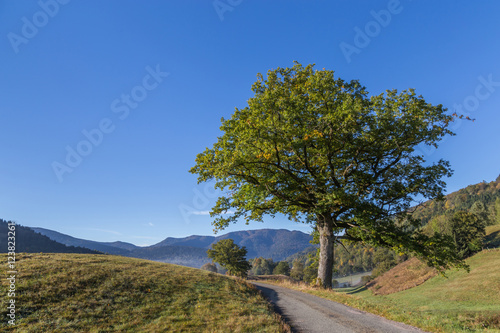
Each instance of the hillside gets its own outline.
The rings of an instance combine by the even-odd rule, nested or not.
[[[16,252],[42,252],[65,253],[101,253],[87,248],[71,246],[67,246],[53,240],[46,236],[36,233],[30,228],[15,224],[15,244]],[[8,240],[7,236],[8,232],[8,222],[0,218],[0,253],[8,253]]]
[[[70,236],[59,232],[48,229],[36,227],[32,227],[31,229],[38,233],[39,233],[48,237],[51,239],[68,246],[76,246],[83,247],[105,253],[113,254],[118,255],[126,255],[129,251],[139,247],[129,243],[119,242],[113,242],[107,243],[81,239]]]
[[[20,268],[16,284],[17,330],[25,332],[175,332],[185,331],[196,332],[281,332],[280,323],[258,292],[247,283],[201,270],[131,258],[103,255],[59,254],[19,254],[17,258]],[[4,305],[7,300],[7,279],[2,279],[0,294]],[[6,320],[1,320],[0,331],[5,332],[10,331]],[[6,307],[2,307],[0,316],[6,318]],[[0,260],[7,262],[5,255],[1,255]]]
[[[412,288],[421,284],[438,274],[436,270],[427,266],[425,263],[416,258],[412,258],[400,264],[399,264],[368,283],[367,286],[375,295],[386,295]]]
[[[449,216],[459,210],[463,210],[468,211],[474,203],[478,201],[483,203],[486,207],[490,217],[492,224],[500,223],[500,176],[494,181],[477,183],[479,184],[470,185],[464,188],[446,195],[442,201],[432,200],[426,202],[417,208],[413,214],[415,218],[421,219],[423,226],[435,218],[441,216]]]
[[[500,330],[500,249],[485,250],[467,259],[471,269],[470,274],[463,270],[447,272],[447,278],[439,275],[414,288],[384,296],[389,301],[397,304],[400,310],[410,312],[422,322],[429,321],[426,317],[432,317],[430,321],[441,321],[445,327],[447,332],[468,331],[488,327],[492,329]]]

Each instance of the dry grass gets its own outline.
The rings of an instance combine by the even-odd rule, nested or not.
[[[283,326],[259,292],[246,282],[191,268],[130,258],[102,255],[60,254],[18,254],[18,276],[16,288],[16,328],[18,332],[199,332],[283,332]],[[1,318],[6,318],[6,279],[2,279],[1,289],[2,299]],[[10,331],[6,319],[0,323],[0,331]],[[6,263],[6,256],[2,255],[1,260]]]
[[[386,295],[412,288],[421,284],[438,274],[436,269],[431,268],[417,258],[411,258],[388,271],[367,284],[367,287],[376,295]]]
[[[292,278],[288,276],[284,275],[259,275],[257,276],[249,276],[248,279],[249,280],[265,282],[268,281],[277,281],[275,280],[282,281],[288,281],[292,282],[296,281]]]

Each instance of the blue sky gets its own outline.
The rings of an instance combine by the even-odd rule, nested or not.
[[[344,80],[359,79],[371,94],[378,94],[388,89],[414,88],[430,102],[461,110],[476,122],[460,121],[453,124],[456,135],[442,143],[439,149],[421,151],[429,161],[446,158],[456,173],[447,180],[449,192],[477,182],[494,180],[500,173],[500,112],[500,26],[498,1],[287,1],[230,0],[164,1],[0,0],[0,137],[2,162],[0,166],[0,217],[25,225],[49,228],[77,237],[102,241],[122,240],[140,245],[153,244],[169,236],[179,237],[195,234],[212,235],[211,218],[206,215],[216,198],[209,185],[196,185],[196,176],[188,173],[197,153],[212,145],[218,135],[221,117],[229,117],[236,107],[245,107],[257,74],[273,68],[293,66],[293,60],[334,70]],[[270,218],[263,223],[236,224],[225,231],[267,227],[310,231],[308,226]]]

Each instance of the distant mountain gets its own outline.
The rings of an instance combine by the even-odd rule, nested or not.
[[[198,247],[206,249],[210,248],[211,244],[215,243],[222,239],[232,238],[238,246],[245,246],[248,252],[247,257],[252,258],[258,257],[271,258],[275,261],[280,261],[299,251],[311,246],[312,236],[299,231],[291,231],[284,229],[260,229],[258,230],[238,231],[219,236],[192,236],[181,238],[174,238],[170,237],[152,246],[154,248],[169,245]]]
[[[194,235],[186,237],[180,238],[169,237],[162,241],[158,243],[151,246],[152,247],[157,247],[174,245],[181,246],[192,246],[202,248],[209,248],[211,244],[215,241],[216,237],[214,236],[201,236]]]
[[[232,238],[236,244],[247,247],[247,259],[259,257],[271,258],[275,261],[280,261],[311,246],[312,236],[299,231],[291,231],[283,229],[265,229],[233,232],[219,236],[191,236],[180,238],[169,237],[159,243],[146,247],[139,247],[129,243],[121,242],[99,242],[81,239],[43,228],[31,228],[35,231],[63,244],[74,246],[79,246],[111,254],[147,259],[194,267],[200,267],[205,263],[210,262],[205,251],[214,243],[222,239]]]
[[[115,247],[113,248],[118,248],[130,251],[140,248],[140,247],[130,243],[120,241],[117,241],[113,242],[96,242],[107,246]]]
[[[101,252],[106,253],[117,255],[128,255],[130,251],[139,247],[129,243],[121,242],[100,242],[81,239],[77,238],[55,231],[48,229],[36,227],[32,227],[31,229],[40,234],[48,237],[53,240],[66,245],[69,246],[83,247]]]
[[[24,252],[31,253],[41,252],[52,253],[92,253],[96,254],[101,252],[82,247],[68,246],[53,240],[48,237],[35,232],[31,228],[16,224],[15,227],[15,252],[18,253]],[[8,222],[0,218],[0,253],[8,253]]]

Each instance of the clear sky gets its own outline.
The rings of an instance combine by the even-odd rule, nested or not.
[[[500,173],[500,1],[343,1],[243,0],[115,1],[52,0],[30,1],[0,0],[0,217],[28,226],[49,228],[77,237],[102,241],[122,240],[140,245],[153,244],[169,236],[212,235],[211,219],[207,214],[216,198],[209,185],[196,185],[196,176],[188,173],[197,153],[212,145],[218,136],[221,117],[230,117],[235,107],[245,107],[257,74],[273,68],[293,66],[293,60],[334,70],[344,80],[359,79],[372,95],[390,89],[414,88],[433,104],[441,104],[475,118],[475,122],[459,121],[453,125],[457,135],[443,142],[438,150],[422,150],[429,162],[443,157],[449,160],[456,173],[447,180],[449,192],[474,183],[494,180]],[[308,226],[270,218],[264,223],[236,224],[226,231],[261,228],[281,228],[310,231]]]

